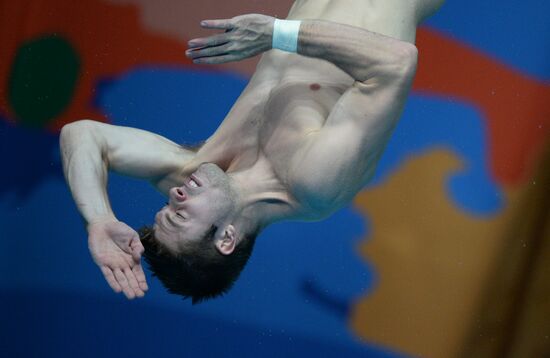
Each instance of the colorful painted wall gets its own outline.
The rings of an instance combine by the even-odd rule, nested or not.
[[[149,130],[181,143],[198,142],[213,132],[245,86],[257,59],[215,67],[195,66],[184,57],[186,40],[204,34],[197,24],[203,18],[223,18],[254,12],[285,17],[291,1],[86,0],[20,1],[0,0],[0,154],[4,169],[0,179],[0,296],[2,315],[0,350],[8,357],[212,356],[267,357],[299,356],[370,357],[540,356],[550,353],[550,320],[532,319],[548,314],[548,270],[541,255],[550,240],[548,151],[550,128],[550,5],[540,1],[504,2],[449,1],[418,31],[419,69],[406,109],[371,184],[350,205],[322,223],[283,223],[268,228],[258,241],[252,258],[234,289],[223,298],[195,306],[165,292],[158,281],[149,276],[150,290],[144,299],[129,302],[111,292],[88,253],[85,230],[63,180],[58,147],[59,130],[65,123],[84,118]],[[108,187],[117,217],[135,227],[150,223],[164,199],[146,184],[113,175]]]

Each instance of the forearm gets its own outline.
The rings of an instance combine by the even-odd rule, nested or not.
[[[102,148],[101,143],[96,139],[91,131],[86,128],[86,124],[82,122],[67,125],[62,129],[60,137],[60,146],[64,172],[66,180],[78,209],[80,213],[88,225],[92,223],[107,219],[114,219],[115,217],[110,205],[106,189],[107,181],[107,172],[108,168]]]
[[[302,20],[298,38],[298,53],[305,56],[324,59],[336,65],[356,80],[362,82],[378,76],[394,77],[413,76],[416,67],[417,53],[416,47],[412,44],[363,29],[342,24],[319,20]]]
[[[190,40],[186,54],[194,63],[215,64],[241,60],[258,54],[273,47],[292,52],[296,51],[301,55],[323,59],[333,63],[359,82],[366,82],[371,79],[408,80],[412,79],[416,68],[417,48],[412,44],[360,28],[328,21],[316,20],[302,20],[298,30],[294,26],[296,22],[279,21],[272,17],[258,14],[249,14],[221,20],[203,20],[200,25],[205,28],[225,30],[225,32],[206,37]]]

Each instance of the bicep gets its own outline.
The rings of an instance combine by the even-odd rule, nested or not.
[[[194,153],[183,148],[179,145],[157,134],[136,128],[112,125],[93,121],[88,121],[96,140],[101,144],[102,152],[110,170],[120,174],[154,182],[182,168],[185,163],[192,158]]]

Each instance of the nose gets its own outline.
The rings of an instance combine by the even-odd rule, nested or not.
[[[185,201],[187,197],[186,195],[181,188],[177,187],[173,187],[175,188],[170,189],[170,195],[172,199],[176,202],[181,202]]]

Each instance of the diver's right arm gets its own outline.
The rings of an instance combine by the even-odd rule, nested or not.
[[[158,188],[160,183],[172,174],[180,172],[183,167],[193,156],[193,152],[186,150],[177,144],[163,137],[150,132],[134,128],[110,125],[90,120],[82,120],[65,125],[62,129],[60,139],[61,152],[65,177],[77,206],[80,212],[88,224],[107,218],[113,218],[114,214],[110,206],[106,190],[108,170],[124,175],[149,181]]]
[[[140,261],[143,247],[136,232],[126,224],[117,220],[111,208],[106,188],[107,184],[107,171],[112,170],[121,174],[148,180],[157,186],[161,182],[166,182],[166,177],[179,172],[183,163],[192,157],[192,153],[165,138],[149,132],[132,128],[109,125],[89,120],[82,120],[63,126],[60,137],[60,143],[64,174],[79,211],[86,222],[88,234],[88,246],[95,262],[101,270],[106,280],[115,292],[123,292],[129,299],[142,296],[147,289],[145,278]]]

